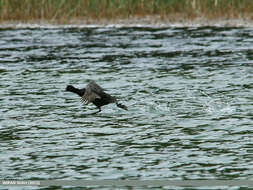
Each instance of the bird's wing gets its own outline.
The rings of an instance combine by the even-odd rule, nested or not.
[[[88,104],[91,102],[93,102],[96,98],[100,99],[101,98],[101,94],[105,93],[104,92],[102,88],[94,82],[92,82],[88,84],[85,88],[85,92],[83,96],[81,97],[82,101]]]
[[[105,90],[93,81],[86,86],[89,86],[92,92],[96,94],[101,98],[105,98],[108,102],[113,103],[117,102],[116,98],[105,92],[104,92]]]
[[[98,84],[93,81],[89,83],[86,87],[86,88],[89,87],[93,92],[98,93],[96,94],[102,93],[106,90],[104,89],[98,85]]]

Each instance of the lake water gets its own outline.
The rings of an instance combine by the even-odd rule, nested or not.
[[[253,28],[201,27],[172,28],[132,27],[116,27],[66,28],[57,27],[53,28],[34,28],[0,29],[0,36],[0,162],[0,179],[85,179],[89,180],[116,179],[136,179],[140,180],[163,179],[253,179],[253,173]],[[95,115],[89,114],[97,110],[93,104],[82,105],[78,96],[65,91],[66,85],[70,84],[82,89],[91,80],[95,81],[129,108],[128,112],[112,104],[102,107],[102,112]]]

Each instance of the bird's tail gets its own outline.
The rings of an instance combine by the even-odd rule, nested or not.
[[[125,110],[128,110],[127,106],[124,105],[119,103],[116,103],[117,107],[121,108]]]

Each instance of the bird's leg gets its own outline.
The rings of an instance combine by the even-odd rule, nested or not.
[[[96,114],[102,111],[100,107],[98,107],[99,110],[91,114]]]

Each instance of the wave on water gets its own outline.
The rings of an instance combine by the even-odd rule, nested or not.
[[[177,28],[184,27],[201,27],[205,26],[224,27],[253,27],[253,23],[251,20],[243,19],[231,19],[225,20],[227,19],[214,20],[198,19],[172,22],[168,21],[160,21],[152,20],[152,17],[151,20],[141,19],[126,20],[108,21],[99,22],[95,21],[91,24],[83,23],[81,22],[77,24],[53,24],[45,22],[32,23],[12,22],[8,22],[0,24],[0,28],[14,28],[23,29],[27,28],[30,29],[43,28],[47,29],[62,28],[101,28],[99,27],[106,28],[104,27],[113,28],[130,28],[134,27],[147,28],[160,28],[173,27]]]

